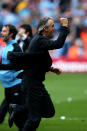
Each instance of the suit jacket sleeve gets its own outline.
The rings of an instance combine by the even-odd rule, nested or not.
[[[16,64],[11,63],[9,64],[0,64],[0,70],[14,70],[18,71],[19,70],[23,68],[21,66],[17,66]]]
[[[10,52],[9,50],[7,57],[9,60],[20,68],[20,67],[23,68],[24,68],[30,65],[31,61],[32,63],[38,60],[39,61],[43,55],[43,52],[41,53],[42,52],[38,53],[30,53],[16,52]]]
[[[43,50],[50,50],[62,48],[64,44],[66,38],[69,32],[69,29],[66,27],[61,27],[59,32],[59,36],[58,36],[57,40],[53,41],[54,40],[49,40],[45,37],[40,37],[39,41],[40,45],[40,48]]]

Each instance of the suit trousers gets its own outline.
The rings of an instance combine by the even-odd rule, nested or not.
[[[55,112],[54,106],[49,94],[48,93],[43,84],[39,81],[35,81],[34,79],[32,83],[32,80],[29,80],[28,82],[27,80],[25,84],[24,85],[25,90],[26,88],[25,95],[26,93],[25,98],[26,107],[28,110],[28,116],[23,128],[23,131],[36,131],[36,130],[38,127],[40,123],[42,117],[46,118],[50,118],[50,117],[54,116]]]

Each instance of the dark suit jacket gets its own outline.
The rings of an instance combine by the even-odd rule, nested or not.
[[[39,57],[40,60],[38,61],[35,60],[35,63],[31,66],[32,67],[27,70],[29,71],[26,71],[26,73],[28,77],[28,79],[30,78],[39,80],[44,81],[45,77],[45,73],[47,72],[49,68],[52,64],[52,60],[49,54],[49,50],[58,49],[63,47],[65,40],[69,32],[69,29],[66,27],[61,27],[59,32],[59,36],[58,36],[57,40],[53,41],[54,40],[50,40],[42,35],[38,34],[35,35],[31,41],[29,47],[29,53],[34,53],[34,54],[38,52],[40,53],[40,52],[42,53],[43,51],[43,56],[41,58]]]

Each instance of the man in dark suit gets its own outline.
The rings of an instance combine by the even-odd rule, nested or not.
[[[60,18],[60,23],[61,25],[59,33],[57,40],[53,41],[49,39],[53,38],[53,34],[55,30],[54,21],[51,17],[45,17],[41,19],[40,20],[37,27],[37,32],[34,36],[31,41],[28,49],[30,54],[35,54],[39,53],[39,56],[34,58],[33,56],[31,59],[27,57],[27,63],[28,61],[30,62],[28,65],[24,66],[24,81],[23,86],[25,90],[25,104],[26,108],[28,111],[27,119],[26,120],[23,128],[22,131],[36,131],[40,123],[42,117],[48,118],[54,116],[55,112],[55,110],[51,99],[50,96],[45,88],[43,83],[45,79],[45,75],[47,71],[48,71],[52,64],[52,60],[49,54],[49,50],[58,49],[63,47],[65,40],[69,32],[69,20],[66,18]],[[15,53],[10,53],[8,56],[8,60],[9,58],[12,62],[12,57],[15,57],[15,60],[19,59],[17,57],[18,53],[14,54]],[[20,58],[22,59],[25,58],[21,56]]]

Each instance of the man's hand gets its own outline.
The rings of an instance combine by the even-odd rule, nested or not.
[[[53,71],[55,73],[58,75],[62,73],[62,71],[60,69],[56,68],[54,68]]]
[[[19,40],[24,40],[28,37],[27,36],[26,34],[17,34],[16,37],[17,42]]]
[[[50,67],[50,71],[57,74],[57,75],[61,74],[62,71],[58,68]]]
[[[59,19],[61,26],[68,27],[69,27],[71,23],[71,19],[69,18],[61,18]]]

